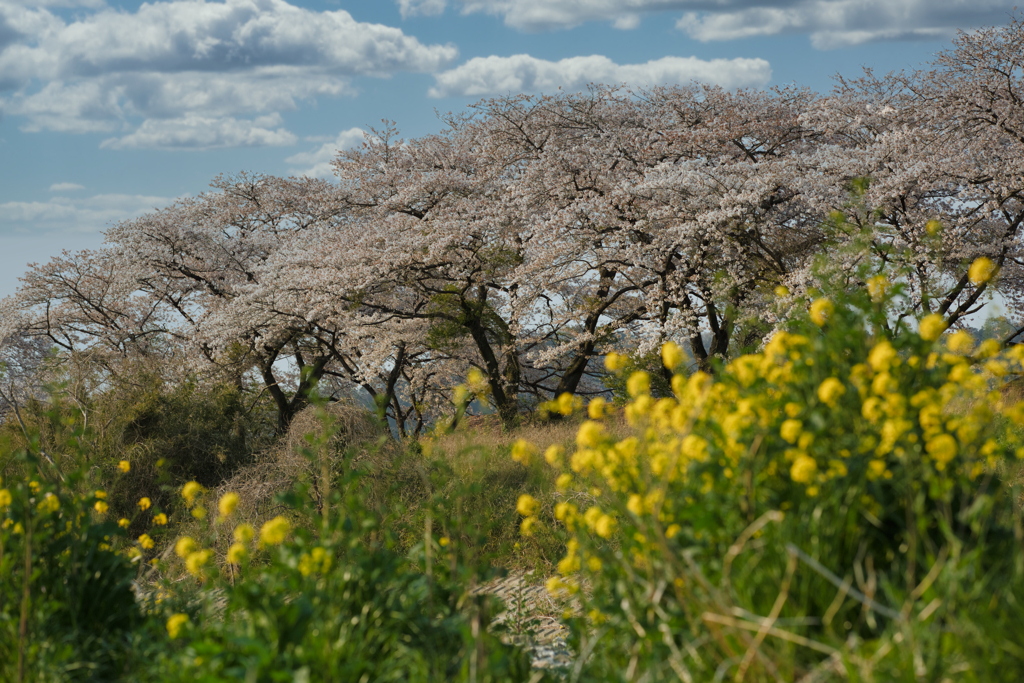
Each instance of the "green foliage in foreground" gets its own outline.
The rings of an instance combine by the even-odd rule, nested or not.
[[[736,358],[711,375],[675,376],[672,398],[653,399],[646,376],[636,372],[626,381],[633,400],[624,408],[634,432],[624,438],[610,435],[598,404],[578,432],[576,452],[550,458],[567,492],[553,515],[568,533],[568,550],[548,588],[577,595],[584,609],[570,620],[580,681],[930,681],[1013,682],[1024,668],[1024,542],[1019,478],[1024,405],[1009,398],[1004,383],[1022,371],[1023,347],[1004,352],[991,342],[978,348],[966,332],[942,335],[944,324],[937,315],[923,319],[919,330],[890,338],[883,334],[884,308],[866,297],[812,304],[810,320],[798,321],[772,339],[762,353]],[[519,503],[527,532],[551,524],[526,497]],[[591,491],[592,503],[577,505],[579,490]],[[665,348],[666,365],[674,365],[679,351]]]
[[[236,526],[231,503],[205,516],[205,527],[197,540],[179,538],[174,547],[192,576],[157,587],[137,603],[131,584],[137,572],[129,558],[151,554],[152,540],[147,534],[130,540],[121,526],[111,521],[105,492],[74,493],[90,487],[83,468],[68,478],[27,449],[14,454],[23,470],[37,474],[28,481],[7,482],[0,494],[3,522],[0,526],[0,678],[13,681],[116,680],[188,681],[281,680],[354,681],[519,681],[531,676],[527,655],[503,644],[486,629],[497,605],[487,597],[471,595],[464,587],[480,566],[467,566],[456,553],[431,558],[440,548],[429,531],[414,560],[399,553],[391,535],[362,502],[359,470],[348,466],[328,490],[321,489],[318,506],[309,505],[308,484],[301,482],[278,502],[287,513],[269,521],[254,538],[243,523]],[[211,549],[221,535],[234,536],[228,563],[220,564]],[[202,486],[185,487],[184,507],[201,510]],[[330,429],[312,443],[308,456],[327,446]]]

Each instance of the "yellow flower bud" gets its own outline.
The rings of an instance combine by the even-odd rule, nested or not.
[[[522,494],[517,501],[517,511],[521,516],[528,517],[535,515],[539,508],[539,502],[529,494]]]
[[[182,497],[186,500],[187,504],[191,507],[194,503],[198,495],[199,495],[203,492],[204,488],[195,481],[191,481],[182,486],[181,493]]]
[[[802,430],[803,425],[802,421],[794,419],[788,419],[783,422],[780,429],[780,436],[789,443],[795,443],[799,437]]]
[[[817,464],[814,459],[806,455],[800,455],[795,460],[791,468],[790,473],[791,477],[794,482],[807,484],[812,481],[817,470]]]
[[[820,327],[824,325],[834,311],[834,305],[828,299],[820,298],[813,302],[810,308],[810,317],[813,322]]]
[[[255,532],[253,527],[247,523],[243,523],[236,526],[233,532],[233,537],[235,541],[244,544],[248,544],[254,538]]]
[[[242,564],[245,560],[248,554],[246,546],[241,543],[236,542],[229,547],[227,554],[227,559],[229,563],[237,565]]]
[[[545,450],[544,457],[547,463],[552,466],[559,466],[565,454],[564,448],[558,445],[551,445]]]
[[[233,513],[240,501],[240,498],[237,493],[231,492],[226,492],[220,499],[218,503],[218,509],[222,517],[228,517]]]
[[[831,377],[824,380],[819,387],[817,392],[819,400],[823,403],[831,407],[835,406],[839,398],[846,392],[846,388],[840,380],[834,377]]]
[[[182,630],[189,621],[189,617],[182,613],[177,613],[168,618],[166,624],[166,628],[169,636],[172,640],[178,638]]]
[[[968,273],[968,277],[973,284],[980,285],[988,282],[994,275],[997,269],[996,264],[990,259],[986,257],[980,257],[971,264]]]
[[[291,528],[287,519],[282,516],[278,516],[262,524],[260,532],[260,544],[266,546],[279,545],[284,541]]]
[[[614,352],[609,352],[605,358],[605,368],[610,372],[618,372],[625,368],[628,361],[628,356]]]
[[[635,398],[642,395],[646,395],[650,393],[650,378],[647,372],[641,371],[637,371],[632,374],[627,381],[627,390],[630,396]]]
[[[662,346],[661,353],[664,366],[670,370],[675,370],[678,366],[682,364],[685,358],[683,352],[676,343],[669,341]]]
[[[197,546],[195,542],[191,537],[183,536],[176,541],[175,546],[175,554],[179,557],[183,559],[197,550]]]
[[[974,339],[969,333],[963,330],[959,330],[948,336],[946,342],[947,348],[954,353],[963,354],[968,354],[974,349]]]
[[[513,443],[511,450],[511,456],[513,460],[520,463],[525,466],[529,466],[533,458],[537,451],[536,447],[525,439],[519,439]]]
[[[930,314],[921,319],[919,326],[919,333],[922,338],[927,341],[934,341],[938,339],[947,327],[947,323],[941,315],[935,314]]]

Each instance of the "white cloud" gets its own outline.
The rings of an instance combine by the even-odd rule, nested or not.
[[[168,150],[185,149],[198,150],[231,147],[284,146],[296,144],[298,137],[281,127],[271,130],[272,126],[279,126],[283,121],[277,113],[251,120],[229,117],[213,118],[191,115],[175,119],[147,119],[137,130],[123,137],[106,139],[101,144],[101,148],[120,149],[161,149]]]
[[[641,0],[457,0],[463,13],[486,13],[502,16],[507,25],[526,31],[539,31],[570,28],[591,21],[607,21],[619,28],[633,28],[641,14],[669,11],[685,12],[680,28],[699,40],[729,40],[754,35],[772,35],[782,33],[809,33],[815,47],[824,48],[876,40],[900,40],[942,37],[961,29],[1004,23],[1019,0]],[[397,0],[401,7],[443,3],[432,0]]]
[[[58,196],[44,202],[14,202],[0,203],[0,236],[29,235],[50,232],[58,232],[67,234],[82,233],[96,233],[109,227],[113,222],[130,219],[171,203],[173,198],[154,196],[113,194],[103,194],[90,197],[71,199]]]
[[[359,128],[352,128],[342,132],[334,139],[323,144],[315,150],[295,154],[286,158],[285,162],[292,166],[291,172],[295,175],[323,178],[332,178],[334,174],[330,163],[337,155],[338,151],[355,147],[362,143],[364,139],[364,131]]]
[[[49,188],[49,192],[60,192],[73,191],[85,189],[84,186],[74,183],[64,182],[52,184]]]
[[[453,45],[426,45],[397,28],[357,21],[345,10],[317,12],[289,4],[286,0],[176,0],[143,4],[134,13],[107,8],[81,14],[68,23],[36,2],[20,5],[0,0],[0,114],[24,117],[24,131],[55,130],[69,132],[130,131],[143,121],[133,144],[165,139],[144,131],[142,127],[169,129],[188,117],[227,120],[296,109],[299,100],[355,94],[348,82],[352,76],[386,77],[400,71],[434,72],[458,56]],[[237,135],[240,144],[281,144],[281,136]]]
[[[700,41],[732,40],[764,35],[805,33],[810,35],[812,45],[818,49],[829,49],[880,41],[911,40],[945,40],[959,28],[1004,23],[1013,4],[1004,0],[978,0],[969,4],[959,0],[804,0],[788,6],[739,8],[731,12],[709,13],[688,12],[676,23],[678,28]]]
[[[400,13],[403,19],[413,16],[433,16],[440,15],[445,9],[447,4],[446,0],[396,0],[400,10]]]
[[[429,96],[437,98],[456,96],[470,97],[502,93],[554,91],[560,87],[569,90],[581,89],[591,82],[611,84],[626,83],[636,87],[689,82],[693,80],[721,85],[726,88],[764,86],[771,78],[770,64],[762,59],[728,59],[702,60],[695,57],[667,57],[642,64],[620,65],[601,55],[569,58],[554,62],[523,54],[506,57],[493,56],[473,59],[456,68],[436,75],[436,86],[428,91]]]

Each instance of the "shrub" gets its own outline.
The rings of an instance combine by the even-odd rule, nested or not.
[[[85,469],[63,474],[29,450],[1,453],[7,463],[14,459],[29,476],[0,481],[0,679],[7,681],[43,681],[112,680],[124,674],[130,658],[130,633],[144,621],[131,586],[136,572],[127,555],[114,549],[125,532],[109,513],[106,492],[90,488]],[[85,488],[89,493],[75,493]]]
[[[575,450],[562,464],[562,488],[588,490],[596,501],[583,510],[567,498],[555,508],[567,534],[567,551],[548,589],[577,595],[584,609],[570,618],[579,680],[839,680],[940,680],[948,675],[971,681],[1016,681],[1024,661],[1024,564],[1017,478],[1024,404],[1009,402],[999,390],[1005,376],[1020,372],[1024,346],[1003,353],[991,342],[976,349],[965,332],[942,335],[941,318],[923,318],[919,331],[886,338],[879,308],[856,299],[813,304],[810,316],[775,334],[761,352],[736,358],[711,375],[674,376],[672,397],[654,399],[642,374],[629,377],[631,400],[625,410],[634,434],[612,439],[600,418],[581,424]],[[529,501],[520,502],[526,531],[539,525]]]

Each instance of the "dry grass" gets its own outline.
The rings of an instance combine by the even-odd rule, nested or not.
[[[228,546],[232,543],[230,528],[245,521],[258,530],[266,520],[280,514],[288,515],[290,508],[277,502],[277,496],[288,491],[299,481],[309,482],[314,504],[324,493],[323,481],[325,475],[333,480],[343,465],[369,464],[372,469],[377,462],[393,456],[394,447],[387,446],[382,430],[372,414],[364,408],[353,404],[340,402],[327,405],[322,409],[334,423],[335,432],[324,447],[313,453],[311,443],[323,436],[324,425],[316,407],[306,408],[294,418],[286,435],[251,463],[240,468],[227,480],[205,495],[204,504],[210,508],[208,523],[216,516],[216,505],[221,496],[230,491],[239,494],[240,501],[230,521],[230,525],[203,544],[214,548],[220,564],[224,565]],[[209,537],[204,522],[186,518],[177,525],[178,536]],[[171,553],[166,553],[171,575],[184,576],[184,568]]]

